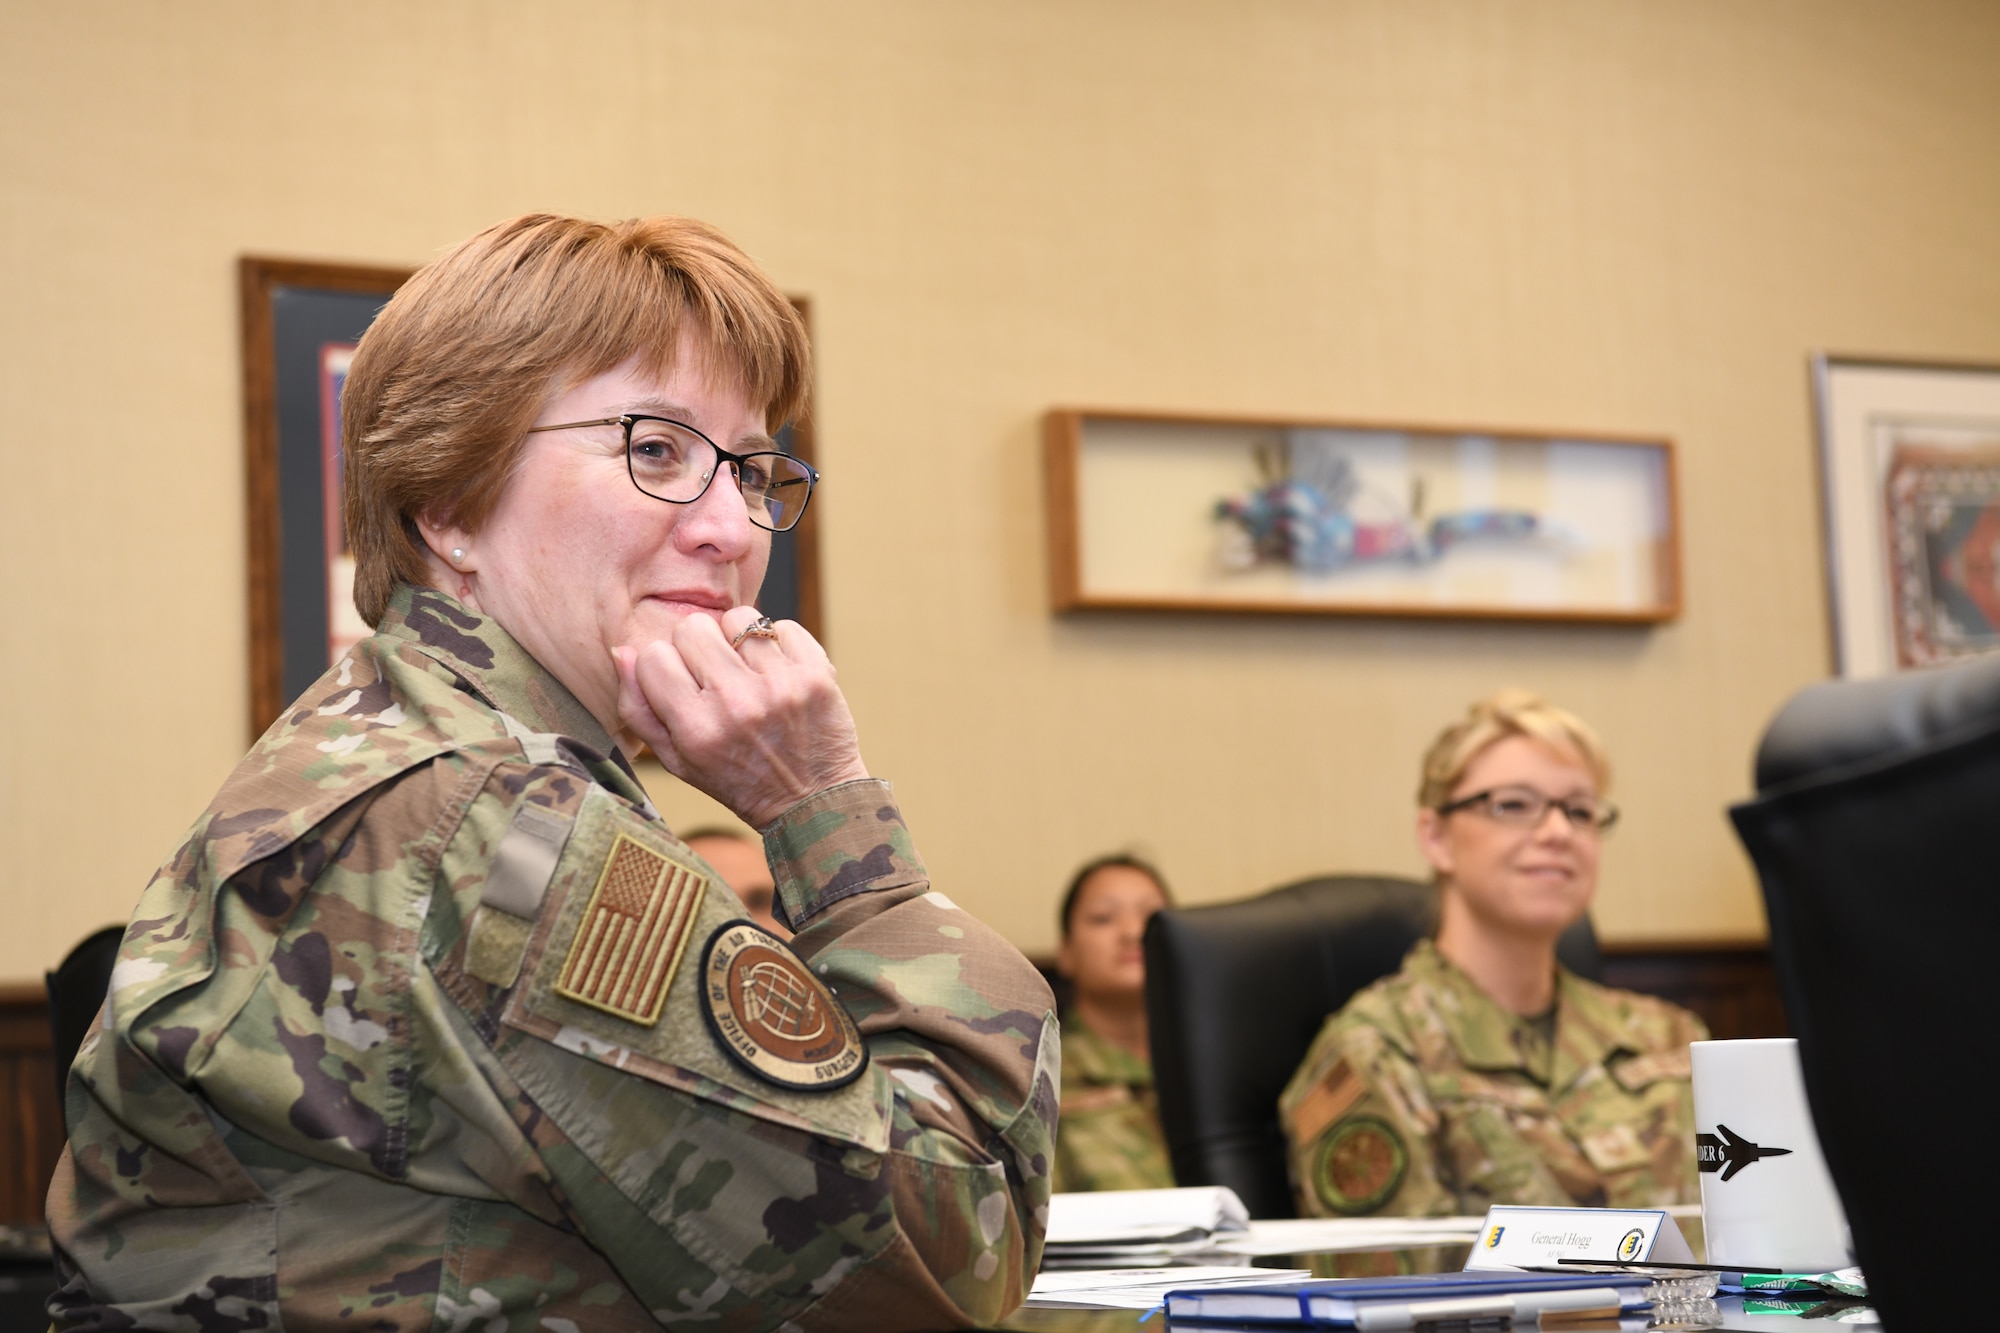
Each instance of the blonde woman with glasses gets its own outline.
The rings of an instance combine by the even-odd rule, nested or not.
[[[1596,888],[1603,842],[1619,813],[1606,798],[1611,769],[1600,739],[1581,719],[1525,691],[1507,690],[1479,702],[1437,738],[1424,759],[1415,833],[1439,891],[1438,930],[1409,953],[1400,972],[1361,991],[1326,1024],[1280,1100],[1303,1215],[1479,1215],[1491,1204],[1648,1207],[1697,1199],[1687,1043],[1708,1035],[1697,1017],[1663,1001],[1592,984],[1557,964],[1556,940],[1586,913]]]

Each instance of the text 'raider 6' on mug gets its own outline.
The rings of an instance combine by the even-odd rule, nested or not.
[[[1794,1038],[1691,1042],[1696,1141],[1706,1253],[1709,1263],[1808,1273],[1832,1271],[1855,1263],[1845,1215],[1822,1156],[1807,1100]]]

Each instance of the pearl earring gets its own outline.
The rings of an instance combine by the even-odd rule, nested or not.
[[[451,557],[454,562],[462,562],[465,557],[465,553],[464,548],[452,548]]]

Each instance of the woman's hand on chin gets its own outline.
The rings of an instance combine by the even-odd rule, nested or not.
[[[794,621],[770,622],[772,637],[744,632],[761,619],[754,607],[735,607],[720,619],[695,614],[682,619],[668,638],[611,650],[618,671],[620,719],[652,748],[667,771],[714,797],[755,829],[765,827],[799,801],[829,787],[869,776],[860,756],[853,719],[835,679],[835,669],[817,641]]]

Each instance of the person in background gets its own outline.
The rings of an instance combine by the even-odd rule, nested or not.
[[[1603,839],[1618,817],[1607,799],[1610,765],[1597,735],[1577,717],[1525,691],[1507,690],[1479,702],[1438,737],[1423,761],[1416,837],[1439,890],[1436,938],[1418,943],[1398,973],[1363,990],[1326,1024],[1279,1102],[1302,1215],[1479,1215],[1493,1204],[1649,1207],[1697,1200],[1688,1044],[1707,1035],[1697,1017],[1662,1000],[1594,985],[1556,963],[1556,941],[1586,913],[1596,887]]]
[[[1056,1104],[1057,1030],[1051,989],[1021,954],[933,886],[892,793],[862,762],[855,725],[824,650],[802,627],[756,610],[773,538],[801,515],[817,475],[773,439],[808,401],[811,354],[795,307],[745,253],[703,222],[667,216],[607,224],[537,213],[491,226],[412,276],[359,341],[342,397],[342,446],[357,609],[373,629],[270,726],[139,898],[100,1021],[69,1075],[68,1132],[46,1210],[63,1284],[48,1303],[60,1329],[932,1329],[992,1324],[1022,1302],[1040,1260]],[[744,921],[741,903],[661,821],[627,758],[643,741],[666,768],[763,834],[791,943]]]
[[[1171,901],[1163,879],[1149,864],[1129,855],[1112,855],[1088,863],[1075,874],[1062,901],[1057,971],[1072,984],[1074,997],[1062,1020],[1061,1100],[1054,1177],[1056,1191],[1162,1188],[1175,1184],[1158,1118],[1149,1053],[1144,995],[1145,969],[1141,943],[1147,920]]]
[[[693,851],[710,865],[741,901],[750,918],[763,928],[782,939],[791,939],[791,930],[774,915],[775,885],[761,841],[741,832],[720,826],[706,826],[688,832],[682,839]]]

